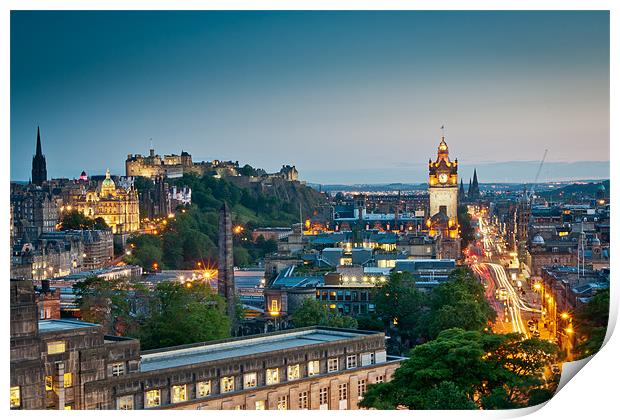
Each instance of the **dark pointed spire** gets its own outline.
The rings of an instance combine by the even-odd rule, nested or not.
[[[39,186],[43,184],[47,179],[46,162],[45,157],[42,152],[42,149],[40,135],[40,130],[37,126],[37,134],[36,153],[33,157],[32,164],[32,183]]]
[[[40,128],[38,125],[37,130],[37,137],[36,152],[36,156],[42,156],[42,149],[40,137]]]
[[[471,187],[472,189],[470,196],[470,198],[475,199],[481,198],[480,197],[480,191],[478,183],[477,172],[475,168],[474,170],[473,179]]]
[[[463,181],[461,177],[459,192],[458,195],[459,202],[463,202],[466,200],[466,196]]]

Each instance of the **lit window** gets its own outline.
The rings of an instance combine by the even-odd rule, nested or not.
[[[45,376],[45,387],[46,391],[50,391],[53,390],[53,376]]]
[[[266,372],[266,384],[268,385],[275,384],[279,383],[279,370],[278,368],[274,368],[272,369],[267,369]]]
[[[270,311],[273,312],[277,312],[279,311],[278,304],[278,300],[276,299],[272,299],[271,302],[271,307]]]
[[[173,403],[177,403],[185,401],[187,401],[187,386],[185,383],[184,385],[180,385],[172,386],[172,391],[171,402]]]
[[[288,410],[288,397],[287,395],[283,395],[283,396],[278,397],[277,404],[277,409],[280,410]]]
[[[19,386],[15,386],[10,388],[10,408],[19,408],[21,405],[21,397],[20,388]]]
[[[302,391],[304,392],[299,393],[299,409],[308,409],[308,392],[306,391]]]
[[[328,359],[328,372],[333,372],[338,371],[338,359],[336,358],[332,358],[334,359]]]
[[[73,410],[73,407],[70,403],[69,405],[65,405],[64,408],[64,410]]]
[[[73,384],[72,377],[72,373],[65,373],[63,376],[64,388],[67,388],[72,386]]]
[[[161,402],[161,393],[159,389],[155,389],[157,390],[150,390],[146,392],[145,397],[145,407],[155,407],[160,406]]]
[[[221,380],[220,388],[221,393],[231,392],[234,391],[234,376],[231,376],[227,377],[222,377]]]
[[[133,410],[134,404],[134,400],[133,395],[125,395],[127,396],[122,396],[117,398],[117,409],[122,410]]]
[[[250,373],[244,374],[244,389],[253,388],[257,386],[257,375],[254,371],[253,373]]]
[[[63,341],[55,341],[53,342],[48,342],[47,345],[47,353],[50,354],[56,354],[65,352],[65,342]]]
[[[112,376],[121,376],[125,374],[125,363],[121,362],[122,363],[116,363],[112,364]]]
[[[359,380],[358,381],[358,399],[362,399],[362,398],[365,393],[367,389],[366,379],[361,379]]]
[[[326,387],[324,388],[320,388],[319,393],[319,405],[328,408],[329,404],[329,389],[330,388]]]
[[[266,408],[265,400],[257,400],[259,401],[255,401],[255,410],[265,410]]]
[[[347,369],[351,369],[357,367],[357,356],[355,355],[349,355],[351,356],[347,356],[346,362],[347,366]]]
[[[197,397],[205,397],[211,394],[211,381],[203,381],[197,383]]]
[[[289,381],[297,379],[301,378],[300,377],[300,366],[301,365],[298,364],[294,365],[288,366],[287,371],[287,376]]]
[[[317,375],[320,373],[320,368],[319,361],[317,360],[312,361],[308,362],[308,376],[312,376]]]
[[[339,387],[338,392],[339,390],[339,400],[342,401],[347,400],[347,396],[348,390],[347,383],[343,383],[345,384],[340,384]]]

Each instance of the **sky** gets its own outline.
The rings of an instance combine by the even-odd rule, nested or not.
[[[321,183],[425,182],[427,160],[436,154],[443,124],[452,159],[457,157],[466,183],[475,166],[481,182],[531,182],[546,148],[548,152],[541,180],[609,177],[609,15],[607,11],[412,12],[230,12],[200,11],[46,12],[12,11],[11,16],[11,180],[28,180],[39,125],[49,177],[78,177],[82,169],[91,174],[103,174],[106,168],[124,176],[124,162],[128,154],[147,154],[151,138],[158,154],[190,152],[195,160],[234,160],[275,172],[284,164],[296,165],[302,180]]]

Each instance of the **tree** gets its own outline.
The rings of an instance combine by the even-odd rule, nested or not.
[[[376,313],[383,322],[386,329],[390,329],[393,325],[398,333],[406,342],[406,347],[410,347],[407,342],[417,340],[420,336],[420,322],[425,311],[424,302],[426,298],[423,293],[417,289],[412,275],[406,271],[401,273],[392,273],[387,282],[373,291],[373,300],[375,303]]]
[[[424,316],[425,333],[428,338],[435,338],[441,331],[452,328],[460,328],[466,330],[482,330],[491,322],[495,320],[496,314],[485,297],[482,285],[469,268],[461,267],[454,270],[450,275],[447,282],[439,285],[432,291],[429,302],[429,309]]]
[[[98,230],[103,230],[109,228],[104,219],[100,217],[94,219],[86,216],[82,213],[76,210],[74,210],[64,214],[61,219],[60,230],[89,230],[93,229]]]
[[[214,293],[209,285],[199,283],[193,284],[189,287],[177,282],[161,282],[156,288],[148,306],[148,312],[142,320],[138,335],[143,349],[159,348],[226,338],[230,336],[231,322],[225,314],[225,302],[221,297]]]
[[[525,340],[517,334],[500,335],[459,329],[450,329],[440,333],[436,339],[415,347],[410,354],[410,358],[402,362],[390,382],[370,385],[360,405],[369,408],[385,409],[403,406],[412,409],[458,408],[462,409],[485,408],[510,408],[527,406],[532,396],[537,404],[541,398],[541,392],[533,390],[548,390],[554,388],[556,384],[545,386],[542,376],[544,366],[554,362],[557,356],[557,346],[544,340],[533,339]]]
[[[575,353],[582,357],[587,357],[595,353],[602,347],[606,333],[608,324],[610,303],[610,298],[609,289],[604,289],[595,294],[587,303],[576,310],[575,315],[575,330],[579,335]]]
[[[76,302],[80,310],[81,318],[86,321],[102,325],[108,334],[121,335],[135,333],[137,328],[136,317],[132,303],[136,294],[144,291],[144,287],[125,278],[107,280],[94,276],[74,284],[73,289],[76,296]]]
[[[348,316],[344,316],[337,312],[331,311],[327,305],[312,298],[305,299],[298,309],[294,311],[291,318],[295,327],[319,326],[325,326],[339,328],[346,328],[357,329],[357,321],[353,318]]]

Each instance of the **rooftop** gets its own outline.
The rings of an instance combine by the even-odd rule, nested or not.
[[[44,333],[48,332],[65,331],[77,329],[86,328],[99,327],[99,325],[82,321],[74,320],[61,319],[59,320],[41,320],[38,324],[39,328],[39,332]]]
[[[144,372],[226,359],[232,359],[240,357],[321,344],[343,340],[349,340],[360,337],[367,336],[372,333],[318,328],[311,328],[299,331],[271,334],[261,336],[254,338],[243,338],[212,343],[204,343],[189,347],[175,348],[143,354],[141,359],[140,370]]]

